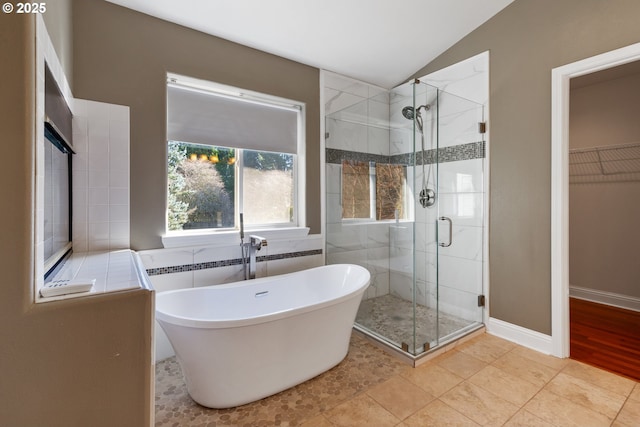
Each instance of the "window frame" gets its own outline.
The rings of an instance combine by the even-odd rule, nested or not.
[[[221,84],[169,73],[167,73],[167,89],[170,84],[177,84],[222,95],[226,97],[235,97],[277,107],[286,107],[295,109],[297,116],[297,153],[285,153],[293,156],[293,210],[292,221],[285,223],[257,224],[245,225],[245,232],[259,231],[263,234],[288,236],[303,236],[308,234],[309,229],[306,225],[306,200],[305,196],[306,178],[306,137],[305,123],[306,111],[306,105],[302,102]],[[239,216],[243,211],[244,206],[243,195],[243,167],[244,163],[243,150],[269,152],[273,151],[252,148],[226,147],[236,150],[235,172],[236,176],[236,189],[234,196],[234,228],[208,228],[185,230],[168,230],[168,215],[165,213],[165,233],[161,236],[164,248],[204,244],[224,244],[239,232]],[[165,171],[167,190],[165,201],[166,210],[168,214],[168,164],[166,164]],[[165,151],[171,141],[166,138]],[[165,152],[165,162],[169,154]],[[176,141],[180,142],[191,143],[188,141]],[[210,145],[214,147],[220,145]]]
[[[73,182],[72,175],[73,165],[72,161],[74,152],[72,147],[50,118],[46,117],[44,124],[44,138],[45,150],[52,150],[52,153],[62,154],[66,161],[65,167],[66,171],[66,188],[62,188],[67,195],[66,214],[68,240],[52,252],[49,256],[44,258],[44,279],[46,280],[55,270],[58,265],[71,253],[73,246]],[[44,167],[46,176],[49,165],[45,162]],[[55,211],[55,204],[51,206]],[[46,188],[43,188],[43,192],[46,193]],[[47,217],[46,212],[44,215],[46,221]],[[55,198],[53,194],[49,197]],[[51,174],[55,171],[50,170]]]

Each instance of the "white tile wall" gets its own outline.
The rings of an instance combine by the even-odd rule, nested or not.
[[[373,154],[389,155],[389,93],[384,89],[335,74],[325,72],[325,114],[334,116],[326,119],[326,130],[329,134],[325,147]],[[371,274],[371,284],[364,297],[369,298],[388,294],[390,285],[389,270],[389,223],[342,223],[340,178],[341,174],[341,164],[326,164],[325,169],[327,180],[326,244],[327,250],[327,263],[353,263],[367,268]]]
[[[489,52],[487,51],[445,68],[418,79],[428,84],[439,88],[447,93],[456,95],[473,101],[477,103],[486,105],[488,102],[488,88]]]
[[[483,112],[481,106],[474,104],[467,100],[450,94],[442,94],[439,98],[439,121],[438,125],[439,131],[438,137],[439,143],[439,147],[446,147],[460,145],[479,141],[478,127],[478,123],[483,121]]]
[[[76,154],[73,159],[73,233],[74,251],[79,252],[123,249],[129,247],[130,226],[129,217],[129,107],[84,100],[75,100],[76,109],[73,120],[73,135]]]
[[[326,120],[326,132],[330,135],[326,140],[327,148],[333,148],[358,152],[367,152],[368,146],[368,129],[366,124],[362,123],[357,123],[330,118]]]
[[[338,93],[343,94],[347,94],[357,96],[361,98],[366,98],[369,96],[369,92],[371,85],[356,80],[351,78],[334,73],[329,72],[325,72],[325,88],[332,89]],[[333,102],[335,102],[335,98],[327,97],[327,106],[331,107]],[[327,109],[325,114],[330,114],[340,109]]]
[[[208,246],[146,250],[138,252],[146,269],[178,266],[241,258],[241,251],[239,243],[230,246],[207,247]],[[242,266],[219,267],[201,270],[154,275],[150,277],[152,283],[156,291],[160,292],[168,290],[228,283],[243,279],[242,274]],[[256,253],[258,257],[316,250],[322,249],[322,238],[318,235],[311,235],[303,238],[287,239],[269,239],[268,244]],[[288,272],[297,271],[322,265],[322,255],[316,255],[258,262],[257,277],[271,276]]]

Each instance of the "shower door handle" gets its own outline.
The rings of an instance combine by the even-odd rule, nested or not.
[[[442,247],[447,247],[451,246],[452,242],[452,220],[448,217],[442,216],[438,218],[438,220],[443,221],[447,221],[449,225],[449,241],[447,244],[443,243],[437,243]]]

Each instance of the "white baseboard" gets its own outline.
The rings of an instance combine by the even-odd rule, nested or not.
[[[544,334],[503,321],[495,318],[489,318],[488,323],[486,323],[487,333],[513,342],[520,345],[527,347],[545,354],[552,354],[552,336]]]
[[[576,298],[598,303],[604,304],[635,311],[640,311],[640,298],[629,296],[603,291],[579,287],[570,285],[569,291],[570,297]]]

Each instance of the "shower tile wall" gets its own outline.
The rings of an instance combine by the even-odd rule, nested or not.
[[[326,120],[326,148],[389,156],[389,132],[388,128],[389,106],[388,92],[381,88],[325,71],[325,86],[324,90],[326,115],[342,111],[346,121]],[[372,275],[371,284],[364,297],[365,299],[389,294],[389,223],[363,223],[342,221],[341,201],[341,164],[326,163],[327,223],[327,264],[352,263],[366,267]]]

